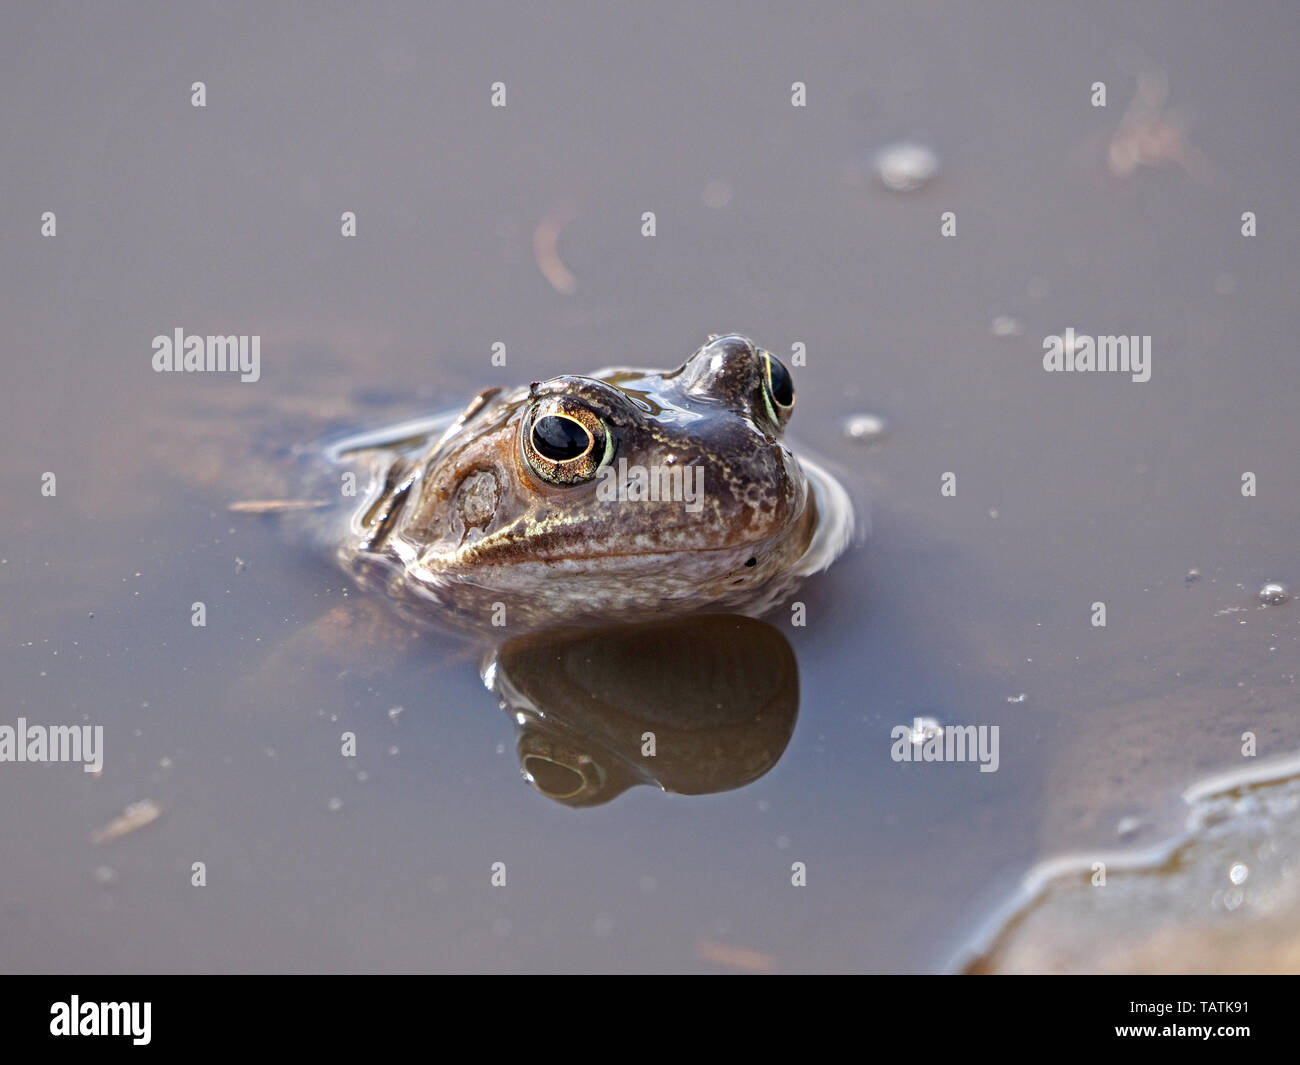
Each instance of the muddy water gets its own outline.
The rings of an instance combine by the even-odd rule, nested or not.
[[[1255,733],[1261,758],[1298,750],[1296,602],[1262,608],[1254,592],[1269,579],[1299,586],[1294,189],[1300,151],[1284,101],[1296,98],[1297,15],[1284,4],[1210,15],[1165,4],[1049,16],[1001,6],[964,18],[917,3],[888,13],[827,4],[815,17],[752,4],[743,18],[674,4],[650,14],[455,12],[312,17],[287,6],[261,17],[52,6],[3,18],[0,117],[6,151],[1,297],[5,350],[0,723],[103,724],[104,770],[0,763],[0,957],[6,970],[656,969],[917,970],[950,965],[1043,859],[1152,847],[1187,827],[1186,788],[1208,774],[1242,768],[1241,733]],[[289,441],[459,404],[479,388],[620,363],[675,365],[708,331],[743,330],[779,354],[807,345],[792,434],[839,466],[871,514],[872,537],[805,590],[809,625],[769,618],[798,663],[798,717],[776,764],[744,787],[693,795],[637,786],[587,810],[548,800],[520,780],[516,727],[478,677],[484,646],[406,629],[270,520],[228,514],[226,503],[273,484]],[[259,382],[152,372],[151,340],[175,330],[261,336]],[[916,717],[1001,728],[999,767],[892,762],[889,730]],[[1043,372],[1042,340],[1065,330],[1152,337],[1152,379]],[[869,176],[874,151],[904,137],[934,148],[939,173],[918,192],[889,192]],[[161,815],[119,838],[92,844],[91,835],[143,800]],[[1094,907],[1062,919],[1129,936],[1132,912]],[[884,417],[889,431],[871,448],[845,437],[842,421],[861,412]],[[534,235],[557,221],[567,287]],[[808,107],[790,107],[791,82],[807,82]],[[357,212],[358,236],[339,237],[344,210]],[[496,80],[507,83],[508,107],[487,106]],[[1258,236],[1240,236],[1242,211],[1257,213]],[[941,212],[956,212],[956,236],[939,236]],[[56,213],[57,237],[39,236],[43,211]],[[657,236],[641,236],[642,212],[656,212]],[[1207,844],[1208,864],[1240,860]]]

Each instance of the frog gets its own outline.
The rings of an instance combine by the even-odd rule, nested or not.
[[[241,490],[228,509],[273,520],[294,545],[322,547],[369,596],[347,596],[274,647],[260,668],[237,682],[229,698],[238,709],[261,705],[291,677],[327,671],[340,682],[340,700],[363,699],[378,677],[417,654],[436,672],[466,665],[489,644],[480,677],[517,729],[521,774],[540,795],[570,807],[599,806],[637,784],[690,795],[742,787],[775,765],[793,732],[798,693],[793,651],[776,629],[755,620],[846,551],[855,535],[855,506],[840,480],[819,459],[785,439],[795,406],[794,378],[781,359],[740,334],[713,334],[672,370],[611,368],[478,392],[463,409],[397,420],[358,433],[342,376],[312,382],[324,395],[280,417],[273,437],[225,433],[212,480]],[[664,746],[650,772],[640,752],[648,721]],[[322,416],[344,426],[335,432],[304,429]],[[467,627],[472,638],[445,643],[440,635]],[[665,681],[675,696],[661,706]]]
[[[828,567],[853,539],[854,507],[841,482],[811,455],[796,456],[784,436],[796,403],[792,374],[780,359],[741,334],[713,334],[673,370],[611,367],[583,375],[565,374],[515,388],[487,387],[455,418],[419,420],[330,442],[324,451],[337,473],[363,486],[337,540],[334,557],[361,587],[382,593],[404,616],[505,633],[565,625],[616,624],[709,611],[757,616],[769,611],[806,577]]]

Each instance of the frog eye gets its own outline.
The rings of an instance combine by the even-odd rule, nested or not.
[[[782,362],[769,352],[762,351],[764,381],[763,386],[764,399],[774,420],[783,425],[788,421],[792,411],[795,399],[794,389],[791,374]]]
[[[535,406],[523,422],[521,434],[522,451],[530,469],[547,483],[563,486],[575,485],[593,479],[598,469],[609,460],[612,439],[602,419],[590,409],[573,401],[553,400]]]

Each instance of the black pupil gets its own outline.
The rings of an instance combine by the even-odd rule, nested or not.
[[[557,416],[546,416],[537,420],[533,428],[534,445],[539,453],[546,458],[557,462],[571,460],[583,454],[590,446],[591,438],[587,429],[573,419]]]
[[[770,380],[772,394],[777,404],[783,407],[789,407],[794,402],[794,393],[791,375],[785,366],[775,356],[769,356]]]

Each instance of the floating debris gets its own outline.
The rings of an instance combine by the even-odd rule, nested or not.
[[[776,967],[775,959],[770,955],[753,949],[730,945],[711,940],[702,940],[696,944],[696,955],[702,960],[751,972],[762,973],[773,972]]]
[[[249,500],[235,502],[228,505],[228,511],[239,513],[258,514],[313,509],[331,505],[328,501],[312,500]]]
[[[909,192],[919,189],[933,179],[938,169],[938,158],[934,151],[924,145],[913,142],[900,142],[882,149],[875,158],[876,173],[882,183],[892,191]]]
[[[1229,870],[1229,878],[1232,884],[1239,886],[1245,882],[1249,875],[1249,867],[1243,863],[1235,863]]]
[[[1116,178],[1129,178],[1140,167],[1155,168],[1171,163],[1179,165],[1194,179],[1207,186],[1212,183],[1213,168],[1205,155],[1189,143],[1186,135],[1189,123],[1185,115],[1167,106],[1169,87],[1167,74],[1155,66],[1147,66],[1138,74],[1136,91],[1107,147],[1107,160],[1110,171]]]
[[[1011,697],[1007,697],[1006,701],[1009,703],[1016,704],[1023,703],[1027,700],[1027,694],[1023,692]]]
[[[151,800],[142,800],[128,805],[119,816],[91,835],[91,842],[98,844],[109,842],[136,831],[155,821],[162,813],[160,806]]]
[[[1193,568],[1187,572],[1185,579],[1185,583],[1189,584],[1194,583],[1200,580],[1201,576],[1199,569]]]
[[[570,203],[561,203],[550,209],[537,225],[533,235],[533,250],[536,263],[543,276],[558,293],[566,295],[572,294],[576,288],[576,278],[565,266],[558,254],[558,239],[561,232],[577,215],[577,209]]]

